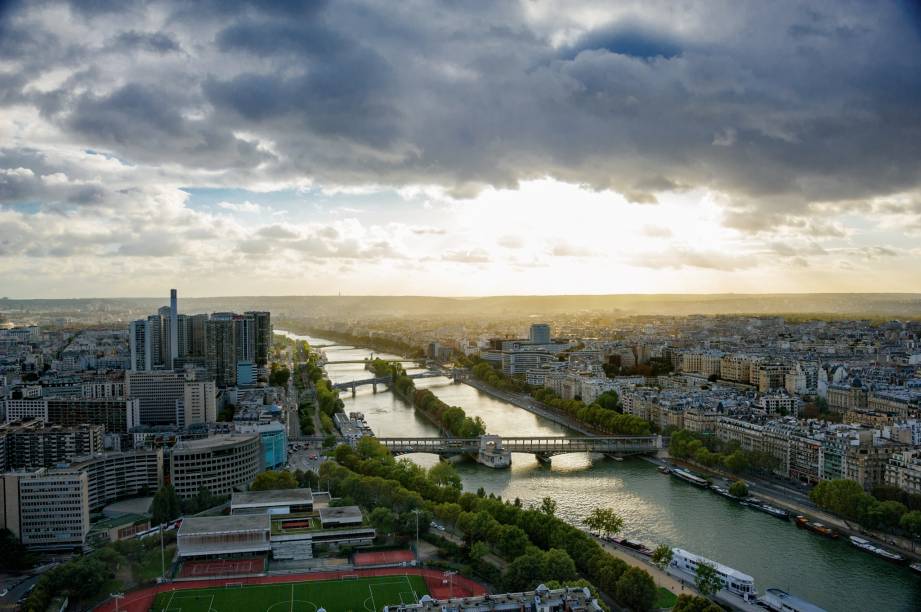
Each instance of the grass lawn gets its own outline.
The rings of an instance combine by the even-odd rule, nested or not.
[[[314,612],[321,607],[330,612],[379,612],[384,606],[416,601],[428,592],[423,577],[395,575],[369,578],[303,582],[182,590],[158,594],[152,612]]]
[[[162,571],[161,554],[159,547],[145,551],[142,562],[138,565],[135,573],[135,577],[138,582],[145,582],[150,581],[160,576]],[[170,561],[175,554],[176,544],[170,544],[165,547],[164,553],[167,569],[169,569]]]
[[[677,596],[667,589],[663,587],[659,587],[657,590],[657,596],[653,607],[657,609],[670,608],[674,606],[677,600]]]

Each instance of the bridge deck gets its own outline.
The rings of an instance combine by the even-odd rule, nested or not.
[[[661,439],[657,436],[603,436],[581,437],[557,436],[518,436],[496,438],[494,448],[514,452],[548,455],[582,452],[615,453],[638,453],[653,452],[661,448]],[[419,452],[447,455],[477,453],[481,447],[481,440],[477,438],[450,438],[418,437],[416,438],[378,438],[379,442],[396,454]]]

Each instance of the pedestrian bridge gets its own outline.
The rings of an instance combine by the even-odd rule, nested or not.
[[[662,436],[592,436],[588,437],[554,436],[535,436],[513,437],[490,435],[472,438],[413,437],[409,438],[376,438],[378,442],[390,450],[393,455],[413,453],[430,453],[445,457],[460,455],[470,455],[479,459],[485,453],[491,455],[517,453],[526,453],[533,454],[543,460],[559,454],[591,452],[619,456],[637,454],[657,453],[662,447]]]

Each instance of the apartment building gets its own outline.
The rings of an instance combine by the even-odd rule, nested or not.
[[[96,425],[83,425],[68,427],[47,424],[40,420],[32,420],[0,425],[0,437],[5,438],[6,466],[13,469],[48,467],[56,464],[69,462],[76,457],[103,451],[103,427]]]
[[[126,433],[131,429],[141,424],[141,408],[140,399],[96,398],[59,398],[47,400],[46,418],[49,423],[66,426],[73,426],[84,423],[103,426],[106,432]]]

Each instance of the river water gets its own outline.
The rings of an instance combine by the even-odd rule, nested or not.
[[[620,462],[578,454],[555,456],[550,466],[539,463],[532,455],[514,454],[511,470],[493,470],[469,461],[457,464],[465,490],[474,491],[481,487],[504,498],[519,498],[527,505],[548,496],[558,501],[558,515],[576,522],[597,506],[612,508],[625,519],[624,535],[653,547],[661,543],[681,547],[752,575],[760,592],[771,586],[781,588],[832,611],[921,611],[921,576],[857,550],[845,540],[832,541],[796,528],[794,524],[738,505],[712,493],[658,473],[653,465],[637,457]],[[416,380],[417,388],[428,388],[449,405],[461,406],[470,416],[482,416],[490,433],[510,435],[560,435],[573,433],[565,428],[470,387],[442,378]],[[355,398],[343,393],[345,411],[361,411],[378,436],[436,436],[437,429],[391,393],[384,391],[374,394],[370,386],[359,388]],[[361,364],[329,364],[326,369],[334,383],[369,377]],[[333,347],[324,349],[329,360],[363,359],[371,353],[365,348]],[[430,455],[411,455],[413,461],[432,466],[438,459]],[[317,338],[295,336],[316,345],[331,342]],[[384,359],[396,356],[378,354]]]

